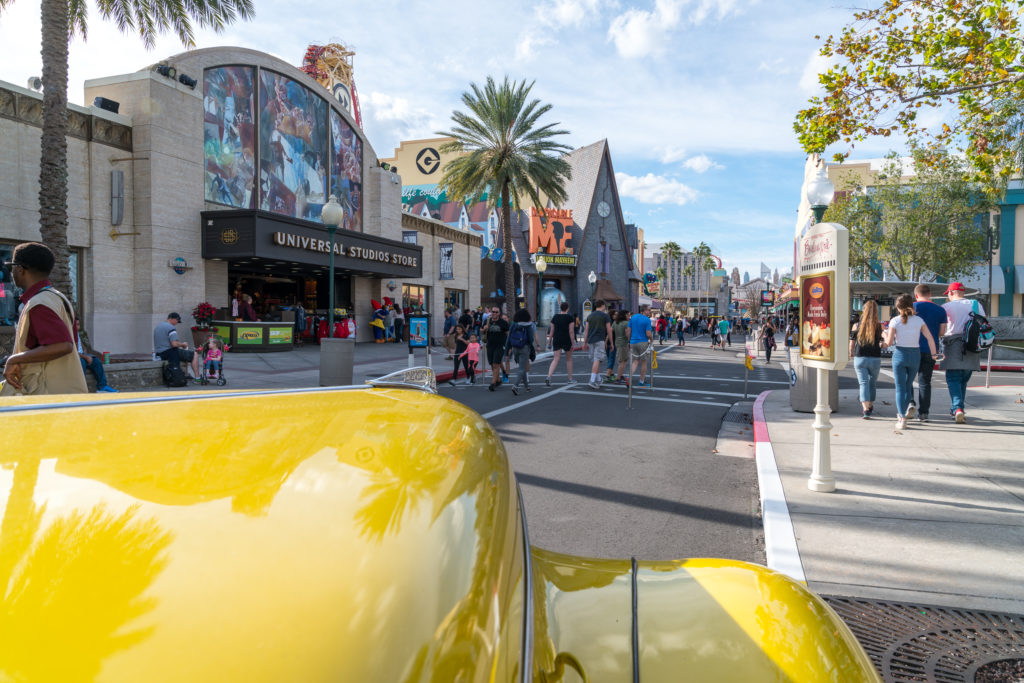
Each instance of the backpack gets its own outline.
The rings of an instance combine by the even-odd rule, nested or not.
[[[515,324],[512,329],[509,335],[509,346],[512,348],[521,348],[526,347],[529,343],[528,327],[517,324]]]
[[[178,366],[173,366],[169,364],[165,364],[162,369],[164,383],[167,387],[174,388],[183,387],[187,385],[187,377],[183,370]]]
[[[974,353],[978,353],[989,348],[993,345],[995,336],[993,328],[985,316],[981,315],[978,311],[977,301],[973,301],[972,306],[972,312],[968,314],[968,318],[963,331],[963,342],[965,351]]]

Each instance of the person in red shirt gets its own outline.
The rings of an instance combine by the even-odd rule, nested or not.
[[[32,242],[18,245],[14,251],[13,260],[9,265],[15,285],[23,290],[20,300],[24,308],[19,320],[19,329],[13,354],[8,358],[3,371],[4,380],[16,390],[37,393],[36,388],[23,386],[23,375],[45,373],[44,393],[83,393],[87,391],[84,376],[77,358],[73,313],[65,297],[54,290],[48,278],[55,261],[52,251],[44,244]],[[31,301],[44,290],[48,294],[37,302]],[[25,367],[42,363],[42,368],[33,366],[31,372]],[[55,298],[51,305],[38,302]],[[65,311],[66,321],[58,311]]]

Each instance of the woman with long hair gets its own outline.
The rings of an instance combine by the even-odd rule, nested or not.
[[[913,296],[904,293],[896,301],[895,307],[899,315],[891,319],[884,336],[886,344],[894,347],[892,364],[896,387],[897,420],[896,429],[901,431],[906,425],[906,420],[914,416],[915,408],[911,401],[913,397],[913,381],[918,373],[921,360],[920,339],[923,334],[933,357],[938,358],[936,344],[923,319],[915,314]]]
[[[850,341],[850,355],[854,360],[854,367],[859,385],[859,398],[862,404],[862,418],[869,419],[872,415],[874,402],[876,398],[876,388],[881,366],[881,351],[884,344],[877,304],[874,300],[867,300],[864,305],[860,318],[851,328]]]

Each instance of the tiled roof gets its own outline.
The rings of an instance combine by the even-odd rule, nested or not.
[[[574,150],[565,157],[572,169],[572,176],[567,189],[568,198],[563,208],[573,209],[575,221],[578,225],[585,226],[593,200],[604,154],[607,147],[607,139],[603,139],[594,143]]]

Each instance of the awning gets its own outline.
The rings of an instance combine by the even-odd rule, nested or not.
[[[622,301],[623,297],[616,293],[610,281],[606,279],[597,279],[593,297],[594,300],[601,299],[605,301]]]
[[[980,293],[984,294],[989,293],[989,266],[987,264],[977,266],[969,273],[958,279],[964,285],[967,290],[976,290]],[[1005,294],[1005,282],[1002,270],[998,265],[993,264],[991,268],[991,278],[992,294]],[[937,294],[933,289],[933,295]]]

